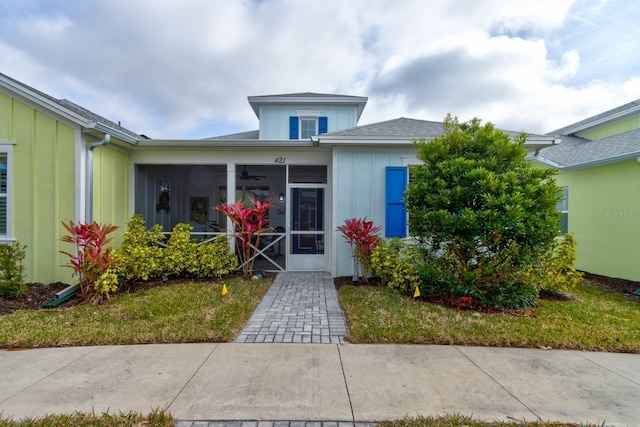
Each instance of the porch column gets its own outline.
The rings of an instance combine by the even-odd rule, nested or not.
[[[228,162],[227,165],[227,185],[226,183],[227,191],[227,198],[226,203],[231,204],[236,202],[236,167],[235,163]],[[235,232],[233,223],[231,221],[227,221],[227,235],[233,236]],[[235,253],[235,238],[231,238],[233,239],[229,239],[229,246],[232,253]]]

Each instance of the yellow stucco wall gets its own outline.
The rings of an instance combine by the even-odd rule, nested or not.
[[[26,271],[26,281],[49,283],[57,281],[68,282],[72,281],[70,268],[61,267],[66,261],[66,256],[58,251],[63,250],[72,250],[69,245],[59,241],[60,237],[63,233],[62,221],[68,221],[74,218],[75,210],[75,130],[71,127],[7,95],[0,94],[0,140],[13,141],[12,196],[12,237],[27,247],[25,263]]]
[[[569,210],[569,231],[575,234],[578,244],[577,250],[578,254],[577,268],[596,274],[638,281],[640,278],[640,166],[635,159],[619,163],[581,170],[561,172],[556,177],[559,186],[569,186],[568,206]]]
[[[129,154],[107,146],[103,146],[94,149],[93,164],[94,168],[93,189],[94,193],[93,206],[93,219],[102,224],[111,224],[119,227],[114,234],[114,240],[111,246],[118,247],[121,243],[123,234],[126,229],[126,224],[129,219],[129,200],[130,182],[128,170],[129,164]]]

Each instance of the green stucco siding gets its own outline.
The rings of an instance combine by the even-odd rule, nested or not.
[[[60,266],[67,261],[65,257],[59,250],[72,250],[69,245],[59,241],[62,231],[61,221],[69,221],[75,217],[75,134],[74,129],[20,102],[5,95],[0,95],[0,138],[15,143],[13,151],[12,226],[12,236],[20,243],[26,245],[26,281],[48,283],[59,281],[72,282],[71,269]]]
[[[608,137],[625,132],[637,129],[640,127],[640,116],[637,116],[629,118],[599,128],[577,133],[577,136],[590,140],[596,140]]]
[[[93,219],[102,224],[111,224],[120,227],[114,234],[114,240],[112,244],[115,247],[119,246],[129,218],[129,155],[107,146],[95,148],[93,162],[94,168],[93,189],[94,193],[93,208]]]
[[[638,259],[640,252],[640,167],[635,159],[621,163],[576,171],[562,172],[557,175],[558,185],[569,187],[568,213],[569,221],[568,225],[569,231],[574,233],[578,243],[577,249],[578,255],[577,268],[596,274],[638,281],[640,277],[640,263]]]

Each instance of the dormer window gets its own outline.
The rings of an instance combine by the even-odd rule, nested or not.
[[[309,139],[313,136],[319,135],[328,132],[328,119],[324,116],[290,116],[290,130],[289,139]]]
[[[312,137],[317,135],[317,122],[315,116],[314,118],[304,117],[300,117],[300,139],[308,139]]]

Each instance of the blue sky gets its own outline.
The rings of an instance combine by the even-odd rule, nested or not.
[[[71,100],[134,131],[156,138],[202,138],[256,129],[259,121],[247,103],[247,96],[300,92],[335,93],[370,97],[360,125],[402,117],[439,121],[449,112],[463,120],[479,117],[504,129],[544,133],[636,99],[640,98],[640,5],[635,1],[613,0],[431,0],[327,0],[320,2],[296,0],[0,0],[0,72],[54,96]]]

